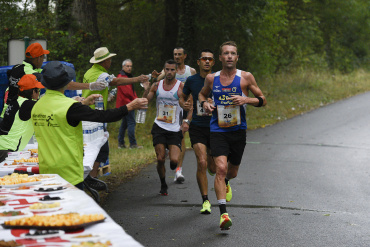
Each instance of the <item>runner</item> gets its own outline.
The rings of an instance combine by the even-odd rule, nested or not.
[[[191,111],[193,108],[192,119],[189,129],[189,134],[192,147],[194,150],[197,160],[197,170],[196,175],[198,184],[203,201],[202,208],[200,211],[203,214],[211,214],[211,205],[208,196],[207,164],[209,167],[209,173],[214,175],[215,171],[215,165],[210,153],[210,122],[211,118],[210,114],[206,114],[204,110],[200,105],[198,98],[198,94],[204,85],[204,81],[206,76],[211,73],[214,62],[214,53],[209,49],[203,49],[200,53],[197,63],[198,63],[200,72],[187,78],[182,94],[180,96],[180,104],[184,110]],[[187,100],[192,97],[193,105]]]
[[[157,113],[151,132],[153,137],[153,145],[155,149],[157,160],[157,170],[161,183],[161,187],[160,194],[167,196],[168,194],[168,187],[165,180],[165,151],[167,147],[169,149],[170,169],[175,170],[179,161],[179,157],[181,150],[181,141],[183,137],[183,132],[188,131],[188,125],[182,123],[181,119],[182,109],[179,104],[179,90],[183,88],[183,84],[175,78],[177,66],[176,62],[173,60],[169,60],[164,63],[165,79],[162,80],[152,85],[149,92],[149,85],[144,83],[145,90],[142,98],[147,98],[150,102],[155,95],[157,97],[156,101]]]
[[[199,95],[199,102],[206,112],[212,112],[212,118],[210,124],[211,138],[211,154],[214,158],[216,166],[215,190],[220,210],[220,226],[221,230],[229,230],[232,224],[232,222],[226,210],[226,201],[230,201],[232,197],[232,193],[229,180],[236,177],[243,154],[246,143],[246,131],[247,127],[246,118],[246,104],[258,107],[266,105],[266,100],[262,92],[258,86],[253,75],[249,72],[238,70],[236,66],[239,57],[236,43],[232,41],[228,41],[221,45],[219,58],[222,63],[222,70],[213,74],[207,75],[204,86]],[[213,93],[214,105],[207,102],[207,98],[211,90]],[[248,97],[250,90],[255,98]]]
[[[177,64],[176,75],[176,79],[181,81],[182,83],[186,83],[185,82],[189,76],[196,74],[196,70],[193,68],[187,65],[185,65],[185,60],[187,57],[187,53],[185,49],[181,47],[176,47],[173,52],[174,60],[175,60]],[[184,136],[181,143],[182,147],[184,147],[181,151],[178,164],[175,173],[174,181],[178,183],[183,183],[185,179],[182,173],[182,166],[186,150],[185,141],[185,136]],[[187,111],[183,111],[182,119],[183,117],[183,119],[190,118],[191,118],[191,114],[189,114],[189,116]],[[164,71],[163,70],[159,76],[158,75],[158,80],[163,79],[165,75]]]

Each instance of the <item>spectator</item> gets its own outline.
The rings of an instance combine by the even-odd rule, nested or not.
[[[83,138],[82,125],[81,121],[108,122],[119,121],[123,115],[127,115],[129,111],[146,108],[147,103],[147,99],[139,98],[122,107],[104,111],[92,109],[86,105],[94,104],[95,98],[102,96],[98,94],[93,94],[88,97],[81,103],[67,97],[63,94],[73,77],[66,66],[57,61],[54,61],[47,64],[43,71],[43,84],[47,89],[45,95],[34,105],[31,115],[36,137],[38,141],[39,149],[39,168],[41,174],[51,174],[56,173],[69,182],[79,188],[83,189],[84,174],[83,167]]]
[[[106,47],[100,47],[94,51],[94,55],[89,61],[94,65],[85,73],[83,81],[85,83],[89,83],[95,81],[100,81],[104,80],[111,86],[116,86],[137,83],[147,81],[148,77],[144,75],[138,77],[128,78],[121,77],[117,78],[108,74],[108,69],[111,67],[112,57],[116,55],[115,53],[110,53]],[[105,163],[109,156],[109,145],[107,141],[101,148],[93,167],[92,171],[90,173],[85,182],[92,188],[96,190],[104,190],[106,186],[100,186],[101,183],[98,183],[94,180],[89,178],[95,178],[98,174],[98,169],[101,163]],[[108,93],[108,87],[103,90],[99,91],[95,91],[87,90],[83,91],[82,96],[86,98],[92,94],[101,94],[103,97],[104,105],[104,109],[107,109]],[[93,109],[95,109],[94,105],[89,106]]]
[[[127,129],[130,146],[130,148],[143,148],[143,146],[138,146],[136,141],[135,134],[135,128],[136,124],[135,119],[135,111],[131,111],[129,114],[123,117],[119,131],[118,140],[118,148],[126,148],[125,141],[124,141],[126,129]],[[122,85],[117,87],[117,94],[116,107],[118,108],[122,106],[127,104],[133,100],[137,98],[137,95],[132,84],[127,85]],[[122,64],[122,69],[116,77],[133,78],[132,72],[133,62],[129,59],[125,59]]]

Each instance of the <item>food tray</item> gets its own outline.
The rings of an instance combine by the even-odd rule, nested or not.
[[[10,185],[0,185],[1,186],[4,188],[16,188],[22,186],[28,186],[41,184],[41,181],[36,181],[34,182],[22,183]]]
[[[92,225],[103,222],[106,218],[104,218],[104,219],[96,221],[93,221],[91,222],[78,225],[70,226],[32,226],[26,225],[28,226],[18,225],[9,225],[1,224],[1,226],[5,229],[28,229],[47,230],[60,230],[69,231],[81,229],[89,226]]]

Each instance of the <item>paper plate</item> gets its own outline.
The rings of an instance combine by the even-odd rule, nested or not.
[[[33,213],[38,214],[53,212],[61,210],[63,208],[60,206],[58,207],[53,208],[41,209],[32,209],[28,208],[29,211]]]
[[[66,240],[68,240],[72,242],[79,242],[94,241],[98,241],[104,239],[104,236],[101,234],[90,234],[86,233],[84,234],[65,234],[62,238]],[[93,236],[88,236],[91,235]]]
[[[27,217],[33,216],[33,213],[28,211],[18,210],[3,210],[1,211],[0,212],[1,213],[9,211],[20,211],[25,214],[24,215],[8,216],[0,216],[0,221],[6,221],[16,219]]]
[[[39,175],[33,175],[43,181],[46,181],[55,179],[57,177],[54,175],[43,174]]]
[[[68,199],[64,197],[59,197],[62,199],[56,200],[50,200],[48,201],[40,200],[41,199],[43,198],[41,198],[38,200],[40,201],[38,202],[50,204],[56,202],[63,202],[68,201]]]
[[[54,194],[61,193],[65,191],[66,191],[67,188],[65,187],[62,188],[64,189],[58,190],[49,191],[51,190],[47,191],[48,190],[41,190],[39,189],[43,187],[40,187],[37,189],[32,190],[37,193],[44,194],[44,193],[49,194]],[[48,189],[50,188],[45,188]]]
[[[0,201],[4,201],[10,199],[11,197],[11,195],[0,195]]]
[[[58,182],[43,182],[43,183],[37,186],[38,187],[48,188],[61,187],[66,187],[67,185],[66,183]]]
[[[20,235],[21,238],[30,239],[42,239],[58,237],[63,236],[65,232],[62,230],[52,230],[58,232],[47,234],[35,235],[33,234],[37,231],[33,230],[30,230],[30,233],[33,235],[27,235],[27,233],[24,233]]]

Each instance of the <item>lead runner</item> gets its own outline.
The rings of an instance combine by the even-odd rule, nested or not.
[[[222,70],[215,73],[207,75],[202,89],[199,94],[199,101],[206,112],[212,112],[212,116],[210,124],[210,133],[211,154],[214,158],[216,167],[216,175],[214,185],[221,215],[220,220],[220,226],[221,230],[229,230],[232,224],[232,222],[226,210],[226,201],[230,201],[232,197],[232,192],[229,180],[237,176],[246,143],[246,131],[247,127],[246,118],[246,105],[251,105],[257,107],[265,106],[267,102],[262,92],[258,86],[253,75],[249,72],[243,71],[235,68],[239,57],[236,43],[232,41],[227,41],[220,46],[220,52],[219,59],[222,63]],[[212,90],[214,105],[207,101],[207,97]],[[248,97],[250,91],[255,97]]]

